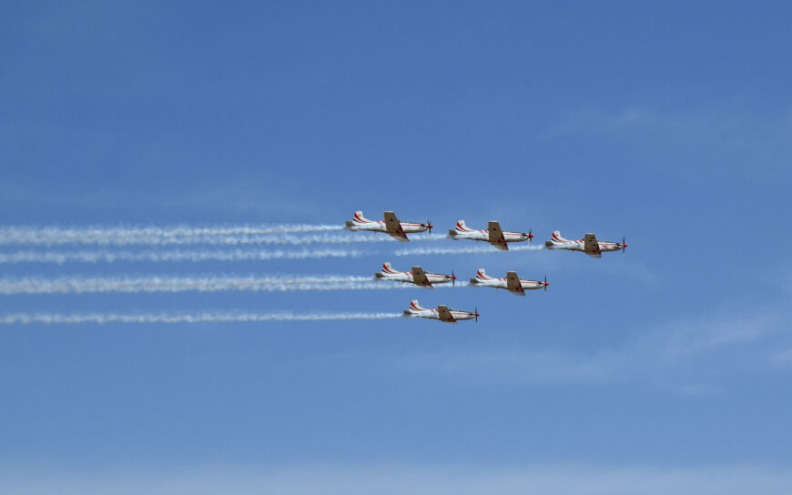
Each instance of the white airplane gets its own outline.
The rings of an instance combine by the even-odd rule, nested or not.
[[[399,221],[395,213],[391,211],[384,212],[384,221],[374,221],[364,218],[362,211],[356,211],[353,216],[353,220],[345,222],[346,228],[353,231],[370,231],[387,233],[392,237],[402,242],[409,242],[406,234],[422,232],[429,230],[430,234],[433,227],[430,222],[423,224]]]
[[[553,231],[551,240],[545,242],[546,249],[560,249],[576,251],[581,251],[593,257],[600,258],[602,252],[609,252],[621,250],[624,251],[628,246],[623,238],[622,243],[598,241],[594,233],[585,234],[584,239],[572,241],[561,237],[560,231]]]
[[[488,229],[482,230],[475,230],[468,228],[465,224],[464,220],[459,220],[456,225],[455,229],[449,231],[449,235],[453,240],[465,239],[469,239],[488,242],[498,249],[506,251],[508,248],[507,243],[512,242],[530,241],[534,237],[530,230],[528,233],[504,232],[497,221],[492,221],[488,222]]]
[[[454,284],[457,277],[454,274],[448,275],[429,273],[425,272],[420,266],[413,266],[411,272],[401,272],[393,269],[390,262],[385,262],[381,272],[375,274],[375,278],[381,280],[390,280],[402,282],[412,283],[418,286],[424,287],[433,288],[433,283],[444,283],[451,282]]]
[[[424,308],[419,305],[417,300],[412,300],[409,309],[404,310],[404,317],[412,317],[433,319],[437,319],[444,322],[455,323],[462,320],[469,320],[473,319],[477,322],[479,315],[478,311],[470,312],[451,309],[444,305],[440,305],[435,309],[430,309]]]
[[[483,267],[477,271],[476,277],[470,279],[471,285],[475,286],[490,287],[506,289],[515,294],[521,296],[525,296],[525,290],[543,289],[546,291],[549,284],[546,280],[542,281],[526,280],[520,280],[516,272],[512,271],[507,272],[506,278],[498,278],[487,276]]]

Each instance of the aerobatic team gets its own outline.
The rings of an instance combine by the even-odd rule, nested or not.
[[[366,231],[386,233],[400,242],[409,242],[407,234],[431,231],[433,227],[431,222],[419,223],[400,221],[393,211],[385,211],[383,221],[375,221],[366,219],[361,211],[355,211],[352,220],[346,221],[346,228],[352,231]],[[449,237],[454,240],[465,239],[488,242],[499,250],[508,251],[508,243],[515,242],[531,241],[534,236],[530,230],[526,233],[503,231],[498,221],[489,221],[487,229],[474,230],[467,227],[464,220],[458,220],[455,229],[449,230]],[[602,252],[624,251],[628,246],[623,238],[621,243],[598,241],[594,233],[587,233],[581,240],[569,240],[562,238],[559,231],[554,231],[550,239],[545,242],[545,248],[553,250],[558,249],[583,252],[589,256],[600,258]],[[382,271],[375,275],[377,279],[412,283],[420,287],[432,288],[433,284],[448,283],[454,284],[457,278],[454,273],[447,275],[426,272],[419,266],[414,266],[410,272],[402,272],[392,269],[390,262],[384,262]],[[505,289],[517,295],[524,296],[525,290],[542,289],[546,290],[549,284],[546,279],[542,281],[526,280],[520,279],[515,271],[508,271],[505,278],[489,277],[481,267],[475,277],[470,279],[470,285]],[[462,320],[478,319],[479,314],[476,309],[472,312],[451,309],[444,305],[440,305],[435,309],[422,308],[416,300],[412,300],[409,309],[404,311],[404,316],[437,319],[444,322],[455,323]]]

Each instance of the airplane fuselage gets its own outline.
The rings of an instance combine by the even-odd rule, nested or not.
[[[546,248],[551,250],[558,249],[568,250],[586,252],[585,248],[582,241],[569,241],[561,243],[547,240],[545,244]],[[618,251],[622,249],[622,244],[609,242],[600,241],[598,243],[600,252],[607,252]]]
[[[354,212],[353,220],[345,222],[346,229],[353,231],[366,231],[386,233],[395,239],[402,242],[410,242],[406,234],[422,232],[427,230],[431,231],[432,225],[428,222],[424,224],[409,222],[403,222],[399,220],[394,212],[390,211],[384,212],[384,221],[378,221],[369,220],[364,217],[361,210]]]
[[[546,249],[554,250],[558,249],[562,250],[579,251],[583,252],[592,257],[600,257],[602,252],[611,252],[623,250],[627,247],[626,243],[598,241],[594,234],[586,234],[583,240],[569,240],[561,237],[559,231],[554,231],[551,239],[545,242]]]
[[[472,278],[470,281],[471,285],[485,287],[491,287],[509,290],[506,278],[495,278],[487,280],[483,280],[476,278]],[[519,280],[520,284],[524,290],[529,290],[542,289],[545,287],[545,283],[541,281],[525,280]]]
[[[385,225],[385,221],[372,221],[364,223],[349,222],[346,227],[352,231],[367,231],[389,233]],[[425,232],[428,228],[428,226],[424,224],[413,223],[409,222],[400,222],[401,228],[405,234]]]
[[[470,232],[461,232],[457,230],[453,230],[449,231],[449,235],[453,240],[466,239],[479,241],[492,242],[488,230],[482,230]],[[503,232],[503,242],[522,242],[530,239],[530,235],[526,233],[507,232]]]
[[[375,274],[376,279],[387,280],[410,283],[416,283],[411,272],[402,272],[392,273],[380,272]],[[431,284],[444,283],[452,282],[452,277],[448,275],[429,273],[425,274]]]
[[[507,277],[499,278],[488,276],[482,267],[477,272],[476,277],[470,279],[470,283],[474,286],[489,287],[507,290],[516,295],[525,296],[525,290],[534,290],[542,288],[544,289],[549,285],[546,280],[542,281],[526,280],[520,279],[515,271],[507,271]]]
[[[440,305],[435,309],[424,308],[419,305],[417,300],[412,300],[409,308],[405,310],[403,316],[408,317],[432,319],[436,319],[443,322],[450,323],[456,323],[465,320],[476,320],[479,315],[477,312],[470,312],[451,309],[444,305]]]
[[[509,242],[517,242],[530,241],[533,237],[532,233],[507,232],[501,229],[499,222],[495,221],[488,221],[488,229],[476,230],[467,227],[464,220],[459,220],[455,229],[449,230],[449,237],[455,240],[464,239],[488,242],[497,249],[507,251]]]
[[[410,309],[404,311],[404,316],[411,317],[441,320],[439,313],[436,309],[429,309],[420,311],[418,310]],[[465,320],[473,320],[475,317],[475,313],[457,310],[449,310],[452,316],[455,321],[450,323]]]

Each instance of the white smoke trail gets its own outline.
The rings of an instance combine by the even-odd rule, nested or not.
[[[0,325],[57,324],[94,324],[129,323],[145,324],[154,323],[237,323],[260,322],[313,321],[368,320],[390,319],[402,317],[402,313],[315,313],[297,314],[289,312],[259,313],[227,312],[170,313],[135,314],[109,313],[66,314],[48,313],[22,313],[10,314],[0,317]]]
[[[263,236],[267,235],[340,231],[345,229],[342,225],[327,225],[286,224],[282,225],[195,227],[184,226],[164,227],[94,227],[72,228],[48,227],[20,227],[0,226],[0,244],[9,245],[53,245],[76,244],[112,245],[153,244],[208,243],[210,238],[226,236]]]
[[[130,278],[84,278],[64,277],[53,279],[30,278],[16,279],[0,279],[0,295],[8,295],[108,293],[112,292],[129,293],[181,292],[189,291],[208,292],[235,291],[274,292],[358,290],[385,290],[411,288],[416,287],[411,284],[403,284],[386,281],[375,282],[369,277],[337,275],[325,276],[281,276],[247,277],[159,277],[155,276]],[[467,286],[465,282],[460,282],[459,286]],[[443,283],[436,287],[445,287]]]
[[[170,229],[159,228],[73,229],[46,228],[42,229],[0,227],[0,245],[44,245],[49,246],[72,245],[127,246],[168,246],[201,244],[218,246],[267,245],[279,244],[286,245],[366,243],[377,242],[396,242],[390,236],[365,232],[358,234],[349,232],[341,235],[329,232],[341,231],[343,227],[329,226],[287,226],[265,229],[258,229],[250,227],[203,229],[178,228]],[[445,237],[420,234],[412,236],[413,241],[432,241],[445,239]],[[296,235],[318,231],[327,233],[310,235]]]
[[[167,262],[198,262],[219,261],[223,262],[242,261],[262,261],[286,259],[307,259],[332,258],[359,257],[366,254],[360,251],[352,250],[328,249],[311,250],[303,249],[298,251],[278,250],[274,251],[258,250],[209,251],[205,250],[194,250],[190,251],[180,250],[163,251],[149,250],[140,252],[103,250],[97,251],[72,251],[56,252],[22,251],[7,253],[0,253],[0,264],[36,263],[63,264],[72,262],[91,263],[142,262],[162,263]]]
[[[118,246],[137,245],[180,245],[203,244],[215,246],[269,245],[295,245],[318,244],[345,244],[366,243],[397,242],[388,235],[366,233],[362,234],[334,234],[299,235],[289,234],[239,236],[215,236],[211,237],[203,236],[179,238],[140,240],[119,240],[111,244]],[[444,240],[441,236],[415,235],[411,240],[416,241],[429,241]]]
[[[503,252],[489,245],[482,246],[452,247],[423,247],[409,248],[396,250],[394,254],[397,256],[422,255],[447,254],[485,254]],[[510,251],[526,251],[543,250],[545,246],[537,245],[520,245],[508,247]]]

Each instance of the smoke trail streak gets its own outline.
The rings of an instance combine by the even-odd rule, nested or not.
[[[263,236],[259,235],[249,236],[222,236],[210,237],[202,236],[189,238],[152,240],[144,242],[136,240],[128,242],[119,242],[114,245],[174,245],[205,244],[217,246],[264,245],[295,245],[318,244],[343,244],[366,243],[397,242],[391,236],[371,234],[354,234],[350,233],[345,235],[329,234],[301,235],[285,234]],[[417,241],[435,241],[445,239],[439,236],[415,235],[410,240]]]
[[[396,250],[394,254],[397,256],[422,255],[447,254],[480,254],[497,253],[502,252],[491,246],[486,245],[484,246],[452,247],[423,247],[409,248]],[[509,247],[510,251],[524,251],[543,250],[544,246],[524,245]]]
[[[189,251],[178,250],[164,251],[151,250],[138,252],[126,251],[72,251],[56,252],[22,251],[7,253],[0,253],[0,264],[36,263],[63,264],[71,262],[91,263],[144,262],[160,263],[167,262],[196,262],[219,261],[225,262],[240,261],[262,261],[286,259],[308,259],[358,257],[366,254],[360,251],[332,249],[311,250],[303,249],[298,251],[279,250],[275,251],[254,250],[212,251],[201,250]]]
[[[282,225],[196,227],[183,226],[167,227],[95,227],[73,228],[47,227],[0,227],[0,244],[13,245],[29,245],[40,244],[45,245],[78,244],[119,245],[134,244],[163,244],[181,239],[197,238],[209,238],[219,236],[256,236],[278,234],[324,232],[340,231],[345,228],[341,225],[329,225],[286,224]]]
[[[111,313],[64,314],[50,313],[22,313],[10,314],[0,317],[0,325],[57,324],[94,324],[129,323],[145,324],[154,323],[236,323],[259,322],[314,321],[365,320],[389,319],[402,317],[402,313],[315,313],[297,314],[288,312],[262,313],[226,312],[174,313],[133,314]]]
[[[107,293],[112,292],[131,293],[180,292],[190,291],[207,292],[236,291],[275,292],[358,290],[383,290],[413,288],[414,285],[372,281],[372,277],[350,276],[332,276],[201,277],[159,277],[155,276],[132,278],[73,278],[65,277],[54,279],[26,278],[20,279],[0,279],[0,294],[9,295]],[[460,287],[468,284],[460,282]],[[437,287],[445,287],[441,284]]]
[[[5,242],[5,244],[58,246],[75,244],[109,246],[172,246],[204,244],[214,246],[273,245],[339,244],[393,242],[397,242],[388,235],[358,234],[349,233],[345,235],[329,234],[297,235],[293,234],[251,235],[205,235],[185,237],[156,237],[122,236],[103,238],[87,238],[75,239],[66,237],[48,239],[44,242],[36,242],[32,239],[27,242]],[[412,241],[427,241],[444,240],[442,236],[414,235]],[[0,244],[4,244],[1,238]]]

